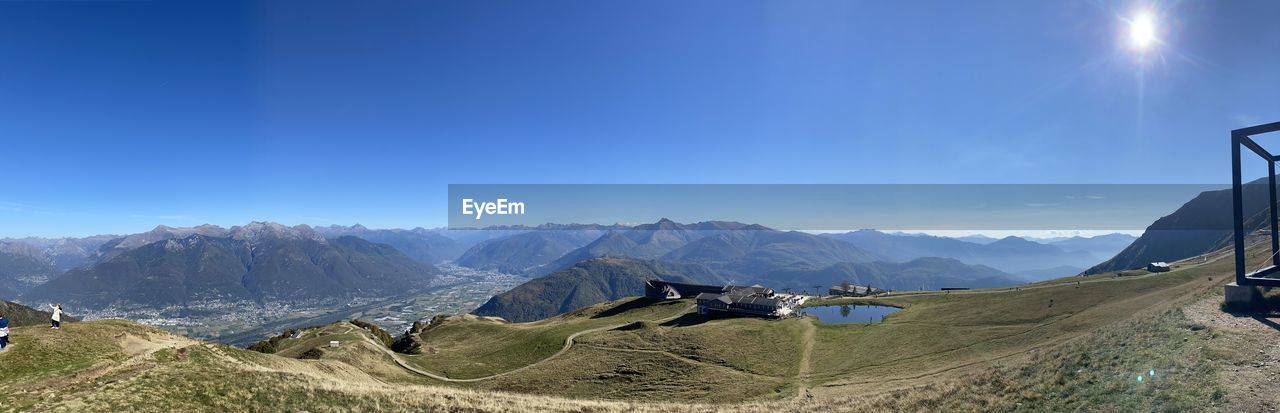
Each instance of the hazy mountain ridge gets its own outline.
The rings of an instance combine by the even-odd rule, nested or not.
[[[279,224],[257,222],[214,232],[223,236],[193,233],[183,238],[172,237],[183,232],[160,229],[158,240],[133,249],[116,252],[112,258],[92,266],[73,269],[22,296],[23,301],[60,301],[91,308],[122,306],[155,307],[186,304],[208,300],[235,301],[268,301],[329,300],[361,296],[389,295],[417,288],[429,281],[437,271],[432,267],[413,260],[391,247],[348,236],[329,240],[306,226],[287,227]],[[210,227],[198,230],[208,232]]]
[[[1229,189],[1202,192],[1168,215],[1160,218],[1147,227],[1144,233],[1129,246],[1110,259],[1086,270],[1085,275],[1142,267],[1151,262],[1163,261],[1169,262],[1214,251],[1233,244],[1233,191]],[[1269,226],[1268,204],[1269,196],[1264,179],[1244,185],[1242,197],[1246,231],[1251,233]]]
[[[582,260],[604,256],[618,255],[645,258],[654,258],[690,240],[684,233],[688,231],[705,230],[724,227],[742,228],[746,224],[712,221],[689,224],[679,224],[664,218],[653,224],[628,225],[572,224],[544,224],[536,226],[506,226],[464,231],[485,232],[516,232],[476,244],[456,260],[459,265],[477,269],[536,275],[542,275],[568,267]]]
[[[1015,276],[987,266],[966,264],[958,260],[950,258],[924,257],[904,262],[839,263],[820,269],[798,270],[781,270],[768,273],[762,276],[762,280],[777,288],[786,287],[807,290],[819,285],[819,292],[825,294],[827,287],[846,281],[860,285],[866,285],[889,290],[934,290],[946,287],[981,288],[1012,286],[1026,282]]]
[[[926,257],[953,258],[968,264],[989,266],[1008,273],[1024,275],[1031,279],[1042,279],[1034,275],[1043,274],[1050,269],[1075,268],[1085,268],[1103,260],[1121,249],[1130,236],[1119,234],[1089,238],[1077,237],[1060,240],[1054,243],[1045,244],[1018,237],[1011,236],[984,243],[967,242],[962,239],[914,234],[894,234],[871,230],[862,230],[838,234],[823,234],[823,236],[848,242],[865,250],[888,257],[894,261],[904,261]]]
[[[699,239],[662,256],[662,261],[702,264],[733,276],[749,277],[758,274],[786,268],[817,269],[840,262],[868,262],[886,259],[881,256],[865,251],[850,243],[797,231],[781,231],[766,229],[731,231]]]
[[[457,259],[470,245],[444,235],[441,230],[428,230],[420,227],[408,230],[402,229],[371,229],[359,224],[350,226],[331,225],[326,227],[316,227],[315,230],[328,238],[337,238],[343,236],[354,236],[371,242],[391,245],[406,255],[422,263],[433,264]]]
[[[536,270],[535,274],[545,274],[563,269],[585,260],[601,257],[618,256],[645,259],[657,259],[696,240],[730,231],[743,230],[769,230],[761,226],[729,221],[708,221],[689,224],[681,224],[664,218],[652,224],[637,225],[626,231],[611,231],[587,245],[566,254],[552,262]]]
[[[4,251],[31,257],[48,264],[61,271],[89,263],[94,260],[101,245],[119,237],[115,235],[97,235],[87,237],[77,238],[73,237],[51,238],[32,237],[0,239],[0,251]]]
[[[456,260],[457,265],[483,270],[493,270],[510,273],[525,273],[552,262],[569,252],[588,244],[605,234],[605,230],[591,229],[579,230],[554,230],[532,231],[486,241],[480,243],[470,248]]]
[[[29,255],[0,250],[0,298],[13,299],[35,287],[44,283],[57,276],[59,272],[50,263]]]
[[[1083,237],[1077,236],[1053,240],[1031,240],[1037,242],[1046,243],[1060,248],[1066,251],[1084,251],[1102,259],[1109,259],[1138,239],[1134,236],[1120,233],[1113,233],[1089,237]]]

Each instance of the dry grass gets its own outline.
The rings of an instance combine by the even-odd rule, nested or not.
[[[1109,328],[1090,339],[1034,356],[1028,365],[998,367],[985,373],[938,381],[889,392],[787,400],[723,404],[573,400],[564,398],[388,382],[342,360],[302,361],[220,346],[186,342],[154,332],[133,336],[139,327],[121,322],[88,322],[95,335],[122,338],[97,342],[112,363],[100,363],[69,376],[2,382],[4,411],[291,411],[336,412],[361,411],[546,412],[670,412],[917,411],[1070,410],[1086,407],[1099,411],[1174,410],[1192,407],[1219,394],[1207,380],[1214,375],[1186,354],[1209,337],[1190,328],[1175,310],[1153,318]],[[566,366],[546,366],[552,370],[568,368],[589,375],[591,360],[606,359],[586,353],[605,350],[583,349],[579,357],[566,357]],[[1146,389],[1130,380],[1133,371],[1144,371],[1150,365],[1160,369],[1161,379]],[[52,340],[57,332],[18,330],[35,352],[37,342]],[[138,348],[138,340],[152,341],[146,351],[126,356],[123,342]],[[711,396],[722,400],[738,393],[708,387]],[[601,387],[601,391],[631,391],[621,382],[616,389]],[[652,369],[660,370],[669,364],[654,358]],[[349,352],[361,354],[372,350],[350,345]],[[0,354],[0,363],[7,363],[15,353]]]
[[[691,303],[687,300],[632,306],[630,301],[593,306],[541,321],[529,323],[510,323],[472,316],[455,316],[436,326],[432,326],[422,333],[424,350],[422,355],[404,357],[419,368],[452,378],[467,379],[507,372],[542,360],[561,350],[567,337],[581,331],[617,325],[640,320],[656,320],[678,315],[688,309]],[[615,306],[628,309],[625,311],[611,311]]]

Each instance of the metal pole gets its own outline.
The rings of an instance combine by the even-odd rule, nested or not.
[[[1272,259],[1274,266],[1280,266],[1280,254],[1276,254],[1280,249],[1280,239],[1277,234],[1278,219],[1277,202],[1276,173],[1276,166],[1274,160],[1268,160],[1269,170],[1269,185],[1270,203],[1269,207],[1270,215],[1270,232]]]
[[[1243,210],[1240,149],[1241,137],[1233,132],[1232,137],[1232,173],[1234,232],[1234,247],[1236,270],[1236,281],[1238,285],[1247,285],[1245,270],[1245,242],[1243,222]]]

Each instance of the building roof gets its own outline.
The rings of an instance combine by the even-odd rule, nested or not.
[[[700,293],[695,299],[699,301],[707,300],[708,301],[712,300],[719,301],[727,305],[741,304],[748,305],[758,305],[778,307],[781,306],[782,300],[754,295],[738,294],[726,294]]]
[[[757,305],[770,306],[775,307],[780,306],[781,301],[776,299],[756,296],[741,296],[739,297],[735,297],[734,302],[740,304]]]
[[[732,294],[769,294],[773,292],[773,290],[759,285],[747,286],[726,285],[722,291]]]

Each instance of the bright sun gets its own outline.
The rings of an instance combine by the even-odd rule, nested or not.
[[[1145,50],[1151,46],[1156,40],[1156,23],[1154,17],[1149,13],[1139,13],[1130,23],[1129,33],[1131,44],[1136,48],[1140,50]]]

